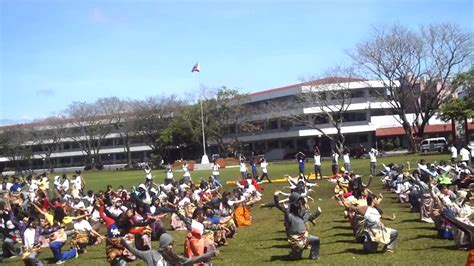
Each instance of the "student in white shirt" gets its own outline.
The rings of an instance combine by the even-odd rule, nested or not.
[[[148,187],[152,185],[153,181],[152,182],[153,177],[152,175],[152,171],[151,167],[147,164],[146,163],[144,170],[146,176],[145,185]]]
[[[471,155],[471,167],[473,167],[474,169],[474,144],[471,145],[467,147],[470,149]]]
[[[68,179],[66,174],[64,174],[63,173],[62,178],[59,182],[60,182],[59,188],[59,192],[60,191],[68,192],[68,191],[70,187],[69,179]]]
[[[220,175],[219,171],[220,167],[218,163],[215,161],[213,162],[212,171],[212,175],[215,179],[219,181],[219,175]]]
[[[61,183],[61,177],[58,175],[57,174],[54,178],[54,183],[53,181],[54,189],[57,191],[59,191]]]
[[[457,158],[458,154],[457,148],[453,145],[455,144],[452,144],[450,149],[451,153],[451,161],[453,164],[456,163]]]
[[[173,180],[174,176],[172,170],[172,166],[169,166],[167,170],[166,177],[166,179],[171,180]]]
[[[102,240],[106,239],[105,238],[92,228],[91,224],[84,218],[82,218],[78,220],[73,222],[73,227],[75,231],[75,236],[73,240],[71,241],[73,241],[77,244],[79,253],[87,253],[87,246],[91,237],[99,238]],[[83,215],[86,213],[80,210],[79,215]],[[87,234],[87,238],[85,237]]]
[[[370,175],[372,176],[376,176],[376,172],[377,162],[378,151],[374,148],[373,148],[369,151],[370,163]]]
[[[350,172],[351,166],[350,157],[350,153],[348,148],[347,147],[344,149],[343,158],[344,166],[346,171]]]
[[[123,206],[122,203],[123,205],[122,199],[119,198],[115,198],[113,201],[114,203],[115,204],[108,208],[108,210],[113,217],[116,218],[121,214],[126,211],[127,211],[127,207]]]
[[[247,167],[244,159],[241,159],[240,162],[240,171],[242,179],[246,179],[247,175]]]
[[[466,163],[466,165],[469,165],[469,160],[470,154],[469,150],[465,147],[461,147],[463,148],[460,150],[461,161]]]
[[[314,151],[314,161],[315,167],[314,165],[315,174],[317,179],[321,179],[322,178],[321,167],[321,154],[320,150],[318,146],[315,146]]]
[[[259,182],[263,181],[264,178],[266,178],[270,184],[272,182],[269,177],[268,174],[268,168],[267,170],[268,164],[264,158],[262,158],[261,161],[260,165],[262,169],[262,175],[259,180]]]
[[[182,167],[183,173],[184,173],[183,176],[184,180],[188,182],[191,180],[191,175],[189,169],[189,167],[187,163],[184,163]]]
[[[332,171],[333,175],[336,175],[337,174],[339,169],[338,165],[339,155],[336,151],[333,150],[332,155]]]

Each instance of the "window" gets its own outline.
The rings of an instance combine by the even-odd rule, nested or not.
[[[372,97],[381,97],[385,94],[384,91],[385,93],[385,88],[369,88],[369,96]]]
[[[278,129],[278,120],[276,119],[270,119],[269,121],[268,119],[267,125],[267,129],[270,130]]]
[[[268,144],[268,148],[269,150],[274,149],[275,149],[279,148],[278,141],[269,141]]]
[[[343,114],[344,120],[344,121],[348,122],[361,121],[365,121],[366,119],[366,113],[364,112],[358,112],[356,113],[347,113]]]
[[[365,94],[364,90],[352,90],[351,93],[351,97],[354,98],[361,98],[365,96]]]
[[[368,135],[360,135],[359,137],[359,141],[360,143],[364,143],[368,142]]]

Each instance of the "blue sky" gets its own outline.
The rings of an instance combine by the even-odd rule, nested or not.
[[[397,23],[412,27],[437,22],[454,22],[471,31],[474,27],[474,1],[451,0],[441,1],[394,0],[386,1],[367,0],[301,1],[240,0],[234,1],[190,1],[60,0],[0,0],[0,124],[23,122],[47,116],[65,109],[72,101],[93,101],[99,97],[117,96],[123,98],[141,99],[149,96],[173,93],[183,97],[196,93],[201,85],[211,88],[225,86],[251,92],[289,85],[300,82],[301,78],[320,74],[333,65],[347,63],[346,51],[369,36],[372,26]],[[201,65],[201,73],[193,74],[189,71],[198,60]]]

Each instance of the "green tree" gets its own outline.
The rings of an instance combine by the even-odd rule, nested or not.
[[[471,69],[465,72],[459,73],[453,81],[452,84],[458,91],[461,97],[457,98],[449,98],[446,102],[442,104],[439,110],[438,117],[442,120],[447,122],[452,121],[453,125],[452,134],[453,134],[452,138],[455,142],[455,136],[454,121],[464,121],[466,129],[467,127],[467,119],[474,117],[474,66]],[[470,136],[466,135],[467,138]],[[468,141],[470,139],[465,139]]]

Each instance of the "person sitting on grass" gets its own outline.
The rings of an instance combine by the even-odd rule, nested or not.
[[[50,243],[49,245],[54,257],[56,260],[56,264],[64,264],[66,260],[68,260],[73,259],[78,257],[78,250],[75,248],[71,248],[65,252],[61,251],[62,247],[66,244],[67,240],[67,234],[65,230],[64,229],[60,229],[52,234],[51,233],[50,239]]]
[[[302,257],[303,250],[310,247],[309,259],[315,260],[319,259],[320,240],[319,237],[309,235],[306,223],[308,222],[313,222],[321,213],[320,207],[316,213],[312,214],[306,209],[304,208],[305,204],[304,198],[299,194],[295,192],[291,193],[288,203],[290,206],[286,207],[279,202],[278,195],[280,194],[278,190],[274,195],[274,203],[277,208],[284,213],[285,225],[286,232],[291,249],[291,258],[297,260],[301,259]]]
[[[159,247],[157,250],[153,250],[142,251],[137,249],[130,243],[131,239],[130,237],[122,238],[120,243],[125,247],[137,257],[145,262],[147,266],[157,266],[180,265],[189,266],[195,264],[202,263],[200,262],[208,261],[219,254],[219,250],[214,250],[206,253],[200,256],[195,257],[191,259],[185,257],[175,253],[173,250],[174,240],[170,234],[165,233],[160,236],[159,243]]]
[[[84,218],[82,218],[73,222],[74,233],[73,240],[71,240],[72,245],[75,246],[79,253],[87,253],[87,246],[90,243],[95,243],[97,239],[105,240],[105,238],[93,229],[90,223]],[[86,214],[85,211],[78,211],[79,216]]]
[[[185,254],[188,259],[193,259],[201,256],[208,252],[216,251],[216,247],[213,241],[205,237],[204,237],[206,230],[215,231],[218,227],[214,225],[208,223],[204,223],[205,218],[205,214],[203,209],[198,207],[194,211],[191,219],[183,215],[180,211],[176,211],[176,213],[179,217],[186,225],[188,232],[185,242]]]
[[[354,212],[364,217],[363,224],[365,238],[363,244],[364,251],[371,253],[377,252],[379,244],[384,245],[382,251],[387,252],[394,252],[398,235],[398,231],[394,229],[386,227],[381,221],[382,218],[391,220],[395,219],[395,216],[391,217],[386,217],[377,206],[380,204],[380,200],[378,200],[369,193],[366,198],[367,202],[367,206],[355,206],[349,205],[346,201],[342,201],[345,207]]]

